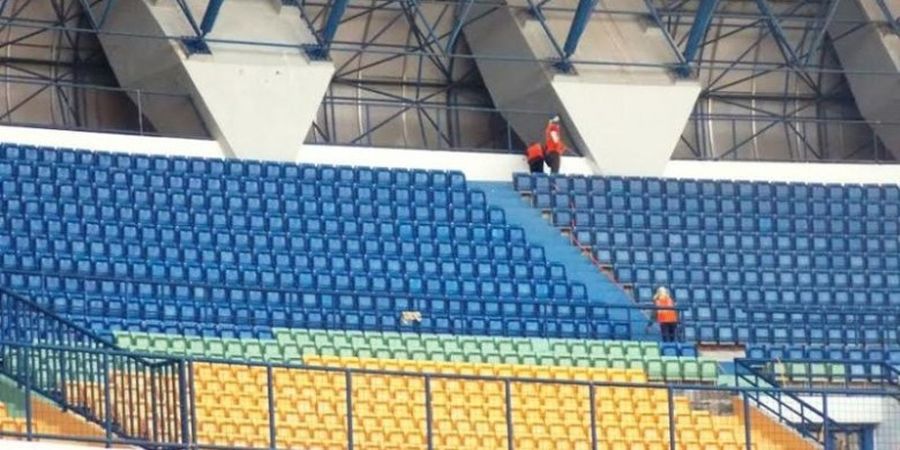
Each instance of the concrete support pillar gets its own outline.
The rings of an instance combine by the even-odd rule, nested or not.
[[[479,69],[496,106],[502,110],[514,131],[526,142],[542,139],[543,129],[548,118],[557,114],[562,117],[567,141],[595,162],[598,172],[605,174],[660,176],[676,146],[700,91],[697,81],[679,81],[666,68],[578,64],[579,61],[649,62],[659,64],[674,64],[676,60],[659,29],[636,17],[594,13],[572,58],[575,62],[573,74],[560,74],[551,62],[556,56],[544,29],[544,25],[556,36],[565,36],[571,23],[571,13],[546,14],[546,21],[543,25],[524,9],[499,8],[464,28],[465,35],[475,57]],[[604,3],[611,9],[631,8],[637,11],[646,11],[642,1],[621,0]]]
[[[212,31],[208,34],[210,54],[191,53],[177,40],[134,38],[116,32],[157,36],[191,36],[192,30],[174,0],[133,0],[116,3],[103,30],[114,33],[101,35],[101,42],[120,84],[126,88],[187,94],[192,102],[157,96],[142,95],[140,101],[145,116],[161,133],[206,131],[221,144],[224,156],[293,162],[313,121],[334,70],[332,63],[309,61],[299,46],[316,42],[296,8],[268,0],[229,0],[224,3]],[[206,1],[187,0],[196,17],[202,17]],[[215,42],[218,40],[279,43],[284,47]]]

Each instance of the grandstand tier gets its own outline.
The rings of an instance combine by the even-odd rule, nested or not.
[[[514,185],[559,228],[566,230],[576,245],[590,251],[600,262],[611,266],[619,283],[632,287],[638,301],[649,302],[656,286],[669,286],[682,309],[684,336],[689,341],[721,344],[750,343],[808,345],[860,345],[888,347],[900,346],[900,304],[894,294],[900,287],[900,187],[893,185],[852,185],[721,181],[678,179],[521,175],[515,175]]]

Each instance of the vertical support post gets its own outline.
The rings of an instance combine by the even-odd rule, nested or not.
[[[270,449],[277,449],[276,424],[274,390],[273,369],[270,363],[266,365],[268,413],[269,421],[269,431]]]
[[[61,397],[64,401],[60,402],[62,406],[62,411],[67,413],[70,400],[68,394],[67,371],[67,358],[64,350],[59,350],[60,368],[60,372],[59,376]]]
[[[107,449],[111,447],[112,431],[111,432],[112,425],[111,421],[112,413],[111,395],[110,388],[111,390],[110,382],[111,378],[110,374],[109,353],[104,351],[102,355],[103,366],[101,377],[98,377],[103,380],[104,398],[104,413],[103,417],[104,423],[104,429]]]
[[[347,417],[347,445],[348,450],[353,450],[354,446],[353,432],[352,387],[352,373],[348,368],[345,372],[346,399]]]
[[[433,441],[433,428],[432,424],[433,420],[432,394],[431,387],[431,375],[426,375],[424,380],[425,392],[425,402],[426,412],[425,416],[426,424],[426,434],[427,450],[434,450]]]
[[[143,136],[144,134],[144,123],[143,110],[142,97],[142,93],[140,89],[136,90],[138,115],[139,127],[139,134]]]
[[[187,386],[186,373],[187,375],[185,360],[179,360],[178,365],[179,369],[178,380],[180,423],[181,443],[186,444],[190,444],[191,441],[189,429],[190,420],[192,420],[188,403]]]
[[[595,386],[592,382],[589,386],[590,416],[591,434],[591,450],[598,450],[598,438],[597,434],[596,411],[596,393]]]
[[[158,426],[159,422],[158,417],[158,398],[156,381],[157,383],[157,375],[156,368],[150,371],[150,394],[151,418],[154,425],[151,430],[150,437],[155,442],[159,440],[158,433]]]
[[[31,357],[30,352],[30,347],[21,347],[25,356],[23,363],[25,380],[24,385],[25,408],[26,420],[26,438],[28,441],[32,441],[33,429],[33,414],[31,400],[31,380],[30,371],[31,373],[30,361]]]
[[[674,395],[672,386],[667,386],[667,405],[668,411],[669,433],[669,446],[670,450],[676,450],[676,432],[675,428],[676,424],[675,418],[675,414]]]
[[[830,428],[828,412],[828,400],[827,395],[823,393],[822,396],[822,425],[824,446],[824,450],[832,450],[833,446],[831,436],[832,431]]]
[[[504,387],[505,405],[506,409],[505,414],[507,430],[507,450],[514,450],[513,426],[512,415],[512,406],[511,383],[508,378],[504,380]]]
[[[746,391],[742,392],[743,400],[742,404],[744,420],[745,446],[746,449],[749,450],[752,448],[751,420],[750,415],[749,399]]]
[[[194,375],[193,361],[189,360],[187,363],[188,379],[188,384],[191,395],[191,411],[190,416],[191,434],[191,438],[190,442],[193,444],[197,444],[197,424],[196,403],[197,405],[196,396],[196,389]]]

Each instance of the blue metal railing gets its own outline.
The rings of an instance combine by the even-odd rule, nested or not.
[[[199,282],[177,282],[145,278],[121,278],[52,273],[42,271],[6,270],[2,273],[28,277],[33,276],[40,277],[41,284],[34,287],[50,298],[56,292],[46,286],[47,278],[52,277],[58,281],[65,278],[115,283],[119,287],[126,285],[142,285],[173,288],[190,288],[190,293],[202,288],[207,291],[218,290],[241,290],[261,294],[259,298],[266,298],[266,294],[278,294],[287,299],[282,306],[287,313],[302,312],[316,312],[321,314],[322,322],[320,327],[330,328],[369,329],[376,331],[407,331],[436,332],[440,330],[429,330],[418,324],[402,325],[399,320],[401,311],[370,311],[375,315],[391,317],[396,326],[364,326],[347,322],[347,314],[361,311],[340,309],[337,299],[343,296],[365,296],[375,298],[387,298],[406,301],[412,310],[422,311],[423,320],[445,319],[450,322],[474,318],[459,315],[449,310],[441,313],[433,313],[428,306],[433,302],[463,301],[459,298],[413,293],[398,294],[390,292],[361,292],[350,290],[317,289],[308,292],[302,289],[240,284],[233,285],[211,284]],[[508,300],[520,307],[530,307],[536,312],[530,320],[538,324],[539,328],[530,332],[521,331],[517,334],[506,328],[499,335],[525,335],[535,337],[565,337],[606,339],[610,338],[631,339],[639,335],[640,330],[635,330],[630,317],[633,312],[644,313],[666,308],[659,308],[654,305],[613,305],[595,302],[570,300],[563,302],[551,299],[535,300]],[[571,336],[564,336],[547,328],[546,318],[554,313],[560,321],[568,321],[576,326]],[[307,307],[302,304],[302,297],[313,292],[318,295],[333,297],[334,303],[331,307]],[[207,299],[209,305],[235,306],[248,307],[245,303],[237,304],[228,299],[220,299],[213,301]],[[486,315],[482,318],[493,320],[510,320],[499,315],[493,316]],[[478,334],[471,330],[449,330],[461,334]],[[201,321],[210,321],[213,317],[205,317]],[[201,308],[198,312],[198,317],[203,311],[210,312]],[[526,317],[516,317],[525,322]],[[264,326],[280,326],[275,323]],[[503,302],[499,299],[495,303]]]
[[[900,372],[886,360],[853,359],[801,358],[777,358],[771,359],[745,358],[737,361],[742,365],[751,368],[757,373],[764,376],[776,386],[781,387],[786,385],[812,387],[818,384],[826,383],[831,386],[840,386],[841,390],[863,391],[871,389],[889,391],[894,391],[900,395]]]
[[[34,392],[80,414],[90,421],[103,427],[107,434],[115,433],[126,439],[147,439],[155,435],[174,441],[182,437],[176,430],[161,429],[143,432],[139,424],[150,420],[153,413],[148,403],[118,403],[116,412],[108,405],[97,404],[96,399],[110,399],[110,373],[114,370],[123,370],[131,376],[139,376],[153,384],[183,368],[183,362],[156,357],[152,360],[125,353],[113,353],[117,348],[95,334],[53,313],[29,300],[0,288],[0,362],[0,372],[15,382],[28,393]],[[161,385],[153,402],[154,408],[171,408],[176,406],[167,394],[169,387]],[[32,429],[30,422],[27,431],[30,436]],[[134,379],[129,377],[127,383],[135,383]]]
[[[355,421],[354,402],[359,400],[353,386],[360,376],[377,375],[422,380],[425,413],[421,425],[427,437],[424,448],[435,449],[434,435],[433,386],[439,380],[479,381],[501,383],[505,409],[508,442],[514,444],[516,437],[512,417],[519,406],[512,386],[529,384],[583,387],[584,401],[590,401],[591,431],[589,435],[591,449],[606,441],[598,431],[596,403],[601,387],[664,392],[668,404],[669,444],[676,445],[680,437],[678,429],[680,419],[675,407],[675,398],[691,392],[715,393],[744,399],[745,434],[750,437],[753,424],[748,413],[751,405],[795,429],[805,438],[825,446],[824,428],[833,433],[841,430],[841,424],[798,397],[802,395],[847,395],[838,390],[812,390],[792,391],[767,385],[765,377],[753,372],[745,372],[741,375],[753,385],[727,388],[704,385],[675,386],[658,383],[614,382],[593,382],[585,380],[556,380],[536,378],[486,376],[311,366],[292,364],[239,362],[232,360],[201,358],[169,358],[105,348],[74,348],[49,345],[1,342],[5,354],[18,359],[22,364],[4,364],[3,374],[17,376],[26,395],[40,394],[46,396],[47,389],[40,373],[49,372],[47,361],[91,361],[84,370],[52,373],[58,384],[69,385],[85,384],[90,380],[96,384],[84,392],[67,391],[61,403],[90,418],[102,427],[104,436],[63,436],[35,433],[16,433],[0,429],[0,435],[35,439],[48,438],[115,445],[126,444],[157,448],[285,448],[274,413],[279,394],[273,382],[275,373],[330,373],[343,375],[344,399],[346,406],[346,448],[353,448],[356,434],[353,430]],[[263,446],[236,447],[216,442],[198,432],[197,395],[220,393],[206,392],[194,377],[199,364],[215,364],[265,374],[265,381],[259,383],[268,413],[266,424],[269,442]],[[42,419],[26,413],[25,421],[32,424]],[[871,391],[867,395],[891,395],[886,391]],[[748,449],[754,444],[748,440],[739,442]],[[140,366],[136,361],[144,361],[146,365]]]

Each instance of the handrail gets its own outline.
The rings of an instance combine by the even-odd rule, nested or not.
[[[900,371],[893,368],[885,359],[852,359],[840,358],[836,359],[818,358],[777,358],[771,359],[749,358],[741,358],[740,362],[748,367],[752,367],[759,376],[764,378],[774,386],[783,387],[784,383],[779,381],[776,377],[776,369],[777,365],[783,365],[787,371],[786,375],[792,383],[799,379],[806,385],[810,385],[823,377],[827,378],[830,382],[843,381],[845,391],[859,391],[863,392],[871,390],[866,385],[851,389],[848,384],[856,380],[864,380],[884,389],[888,386],[900,386],[900,377],[896,381],[892,376],[895,372],[900,376]],[[817,365],[824,366],[827,373],[813,373],[812,368]],[[840,366],[845,370],[841,373],[833,374],[832,366]],[[805,369],[800,373],[794,373],[792,367],[801,366]],[[863,373],[855,373],[854,369],[861,369]]]
[[[747,396],[754,400],[757,406],[767,411],[780,422],[793,428],[803,436],[827,447],[827,443],[831,440],[830,434],[840,429],[839,424],[824,413],[790,391],[781,389],[774,392],[764,392],[758,391]],[[744,380],[756,387],[760,386],[759,379],[776,389],[778,385],[775,380],[756,370],[744,360],[738,359],[735,362],[735,380]],[[826,432],[821,436],[812,432],[812,428],[821,425]],[[763,398],[763,394],[768,399],[776,404],[777,408],[767,404]],[[796,417],[796,422],[785,414],[785,410]],[[785,402],[782,397],[787,397],[792,403]]]

